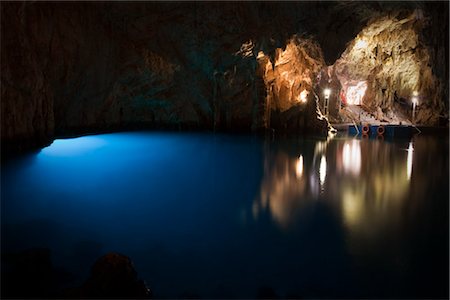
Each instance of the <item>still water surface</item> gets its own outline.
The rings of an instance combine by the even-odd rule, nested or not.
[[[131,257],[141,278],[151,287],[155,297],[253,298],[265,291],[273,291],[278,297],[390,297],[448,297],[449,209],[448,138],[422,137],[397,142],[336,137],[328,140],[304,139],[265,140],[255,137],[201,134],[155,133],[117,133],[58,140],[47,148],[3,165],[1,181],[2,251],[15,251],[35,247],[51,248],[53,264],[73,274],[72,286],[87,278],[90,266],[100,255],[114,250]]]

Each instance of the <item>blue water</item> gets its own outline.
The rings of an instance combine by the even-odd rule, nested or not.
[[[35,247],[51,248],[53,264],[73,275],[67,286],[75,286],[87,278],[90,266],[100,256],[111,250],[122,253],[132,258],[139,276],[151,287],[155,297],[253,298],[268,290],[279,297],[348,298],[448,297],[449,211],[448,138],[417,136],[407,141],[360,140],[351,138],[266,140],[256,137],[203,134],[141,133],[108,134],[58,140],[40,151],[2,164],[1,182],[2,252],[12,252]]]

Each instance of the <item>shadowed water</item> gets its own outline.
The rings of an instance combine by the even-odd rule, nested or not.
[[[331,298],[390,297],[448,298],[449,209],[448,172],[448,138],[418,136],[406,141],[363,140],[341,137],[325,140],[303,139],[264,140],[256,137],[200,134],[151,133],[118,133],[59,140],[37,153],[8,162],[1,167],[2,251],[11,252],[36,247],[51,248],[53,264],[73,274],[72,286],[83,282],[96,258],[109,251],[116,251],[131,257],[138,273],[152,289],[155,297],[253,298],[259,296]]]

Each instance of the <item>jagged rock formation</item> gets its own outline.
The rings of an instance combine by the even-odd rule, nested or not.
[[[416,94],[421,108],[430,110],[434,113],[427,119],[422,117],[416,118],[416,122],[424,124],[437,125],[439,113],[443,113],[445,109],[442,100],[442,84],[433,73],[430,62],[430,58],[427,47],[419,40],[419,33],[425,24],[425,18],[421,10],[417,10],[406,16],[398,14],[379,17],[367,25],[348,46],[346,50],[333,66],[333,70],[342,87],[342,93],[348,97],[347,101],[353,100],[361,103],[370,111],[382,115],[380,108],[386,113],[394,108],[394,103],[402,98],[408,101]],[[422,112],[420,116],[425,116]]]
[[[410,57],[420,60],[421,72],[430,80],[417,87],[430,99],[431,110],[448,108],[448,40],[440,38],[448,35],[448,27],[436,20],[448,19],[448,2],[431,5],[418,3],[408,4],[368,2],[301,2],[279,3],[271,2],[219,3],[123,3],[115,2],[81,3],[1,2],[1,136],[3,149],[17,150],[45,145],[56,136],[141,127],[183,129],[232,130],[249,131],[270,128],[301,131],[322,130],[324,122],[314,123],[317,119],[314,93],[321,95],[323,77],[315,75],[328,73],[325,64],[331,66],[370,19],[373,25],[388,12],[408,11],[391,22],[399,30],[406,26],[415,32],[419,47],[415,52],[428,53],[428,60],[421,54]],[[399,90],[398,97],[404,97],[411,87],[399,89],[395,77],[375,76],[376,66],[368,71],[377,83],[390,85],[389,93]],[[400,25],[416,8],[422,9],[425,22],[412,20]],[[302,106],[296,100],[304,90],[309,91],[307,104]],[[367,91],[380,101],[375,82]],[[266,73],[268,63],[272,64],[272,71]],[[382,36],[391,31],[388,27],[385,32],[375,36]],[[289,56],[289,64],[281,64]],[[283,79],[284,75],[296,78]],[[343,57],[350,56],[349,49]],[[416,117],[422,118],[420,110]]]

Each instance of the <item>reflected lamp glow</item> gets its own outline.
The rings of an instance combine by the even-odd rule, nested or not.
[[[326,170],[327,166],[326,159],[324,155],[322,155],[319,168],[319,174],[320,184],[323,185],[325,181],[326,175]]]
[[[297,178],[301,178],[303,174],[303,157],[304,156],[300,155],[296,163],[296,176]]]
[[[408,153],[407,158],[407,177],[409,181],[411,178],[412,173],[413,159],[413,150],[414,152],[413,146],[411,141],[407,150]]]
[[[329,98],[331,93],[331,90],[329,88],[325,88],[327,89],[324,89],[324,94],[325,98]]]
[[[354,226],[358,224],[361,219],[364,204],[362,196],[358,190],[353,190],[347,187],[343,190],[343,197],[342,206],[343,216],[346,223],[350,226]]]
[[[344,145],[342,155],[343,167],[345,172],[351,173],[355,175],[359,175],[360,174],[361,166],[361,151],[359,142],[357,140],[353,140],[351,143],[347,142]]]

